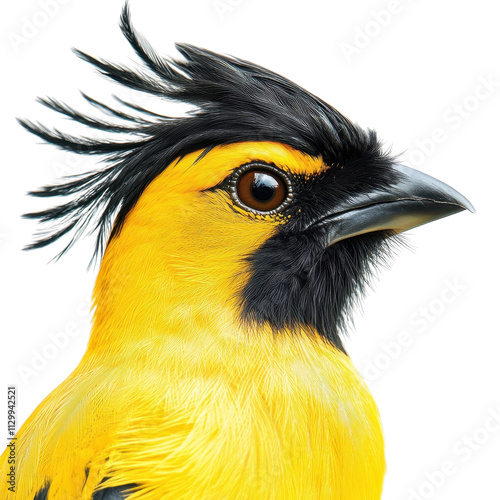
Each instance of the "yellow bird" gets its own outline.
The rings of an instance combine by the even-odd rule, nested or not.
[[[84,95],[87,101],[110,117],[107,121],[83,114],[53,99],[42,99],[43,104],[83,124],[110,133],[109,139],[78,138],[23,120],[25,128],[64,150],[103,156],[105,167],[31,193],[38,197],[69,197],[56,207],[27,216],[53,224],[52,233],[44,233],[30,248],[40,247],[72,235],[63,253],[86,228],[97,232],[97,258],[103,253],[94,293],[94,320],[87,350],[74,372],[37,407],[1,458],[1,499],[157,500],[162,499],[376,500],[381,497],[385,465],[383,439],[378,411],[370,393],[342,346],[342,331],[376,264],[388,258],[400,232],[473,207],[462,195],[440,181],[399,164],[383,150],[374,132],[362,130],[325,102],[281,76],[248,62],[187,45],[176,46],[183,57],[175,61],[159,56],[132,27],[127,6],[121,17],[121,28],[145,66],[135,71],[77,52],[104,75],[132,89],[192,105],[195,109],[184,117],[169,117],[124,101],[119,109]],[[7,458],[14,447],[14,465]]]

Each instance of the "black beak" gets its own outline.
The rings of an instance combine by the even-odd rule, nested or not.
[[[402,165],[392,165],[398,175],[399,180],[384,190],[377,189],[372,192],[352,197],[334,210],[312,225],[326,229],[329,245],[336,243],[344,239],[365,233],[384,230],[389,230],[399,233],[441,218],[466,210],[475,213],[474,207],[464,196],[446,184],[426,174]]]

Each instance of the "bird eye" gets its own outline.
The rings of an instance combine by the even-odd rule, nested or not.
[[[234,197],[239,204],[254,211],[266,213],[273,212],[280,208],[291,196],[290,182],[281,173],[278,169],[248,165],[244,167],[237,176],[233,192]]]

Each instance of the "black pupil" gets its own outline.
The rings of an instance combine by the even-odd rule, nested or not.
[[[267,202],[271,200],[274,196],[277,188],[279,184],[277,180],[273,177],[268,174],[264,173],[256,173],[251,187],[251,192],[252,196],[256,201],[261,202]]]

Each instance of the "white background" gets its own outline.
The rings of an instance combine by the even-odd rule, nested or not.
[[[500,381],[498,307],[498,229],[500,76],[498,14],[489,0],[463,2],[422,0],[326,1],[205,0],[187,1],[131,0],[133,23],[162,54],[175,55],[174,42],[186,42],[256,62],[285,76],[326,100],[360,125],[373,128],[403,161],[445,181],[466,195],[476,207],[477,214],[463,213],[414,230],[407,236],[413,250],[403,249],[390,270],[384,271],[359,312],[347,346],[356,366],[367,378],[381,412],[386,436],[388,468],[383,496],[385,500],[430,498],[439,499],[500,499]],[[47,95],[60,98],[79,108],[86,109],[78,89],[105,100],[112,92],[141,101],[139,97],[106,82],[89,67],[69,51],[74,46],[97,56],[125,64],[136,58],[117,28],[122,0],[66,0],[64,4],[47,0],[45,15],[42,0],[6,3],[2,17],[2,151],[0,225],[2,365],[2,387],[17,383],[20,421],[24,421],[40,401],[71,372],[84,352],[89,332],[88,301],[97,270],[87,271],[93,240],[80,241],[69,254],[53,265],[48,263],[58,249],[23,252],[20,248],[30,240],[36,224],[19,218],[22,213],[47,206],[44,202],[27,197],[24,193],[64,175],[92,168],[95,159],[78,158],[46,145],[16,124],[15,116],[28,117],[72,131],[73,125],[35,104],[34,97]],[[62,347],[54,352],[53,337],[58,334]],[[33,368],[29,376],[20,371]]]

